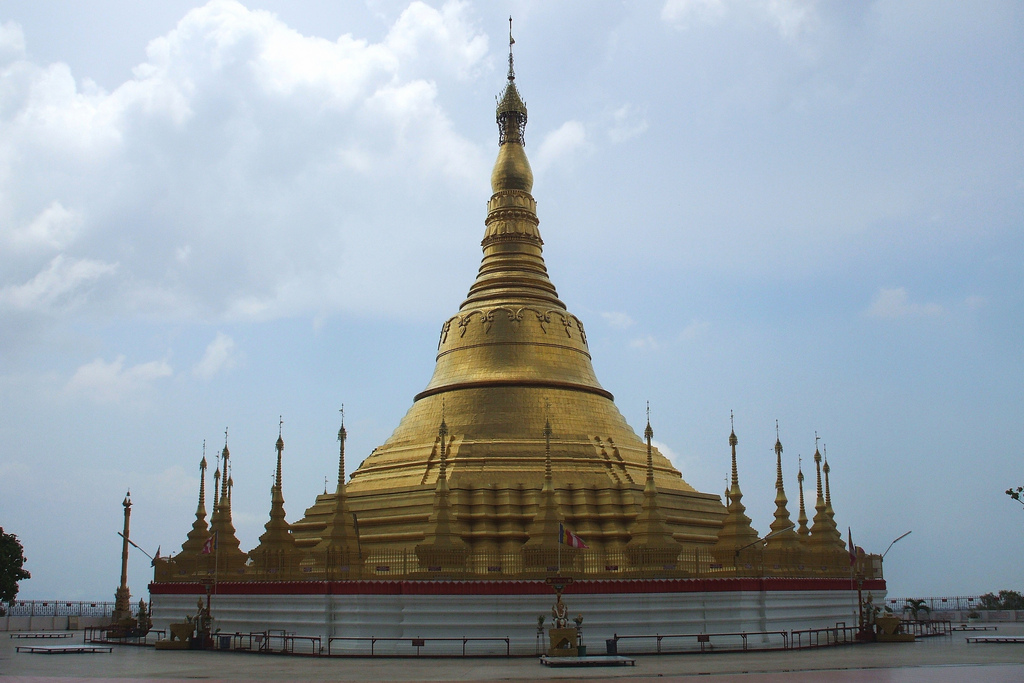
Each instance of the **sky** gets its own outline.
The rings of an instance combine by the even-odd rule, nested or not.
[[[886,556],[885,575],[894,598],[1022,590],[1024,509],[1002,492],[1024,483],[1024,6],[1018,2],[711,0],[618,3],[211,0],[0,2],[0,526],[22,539],[32,579],[22,582],[19,598],[111,600],[119,581],[122,498],[132,490],[131,537],[150,553],[177,551],[193,521],[204,440],[210,462],[228,434],[233,466],[235,523],[244,549],[253,548],[268,518],[279,419],[283,419],[285,508],[292,522],[335,480],[339,408],[345,404],[348,472],[388,436],[431,376],[439,327],[459,306],[476,274],[497,137],[493,105],[505,82],[509,14],[514,15],[517,84],[530,112],[526,138],[549,272],[563,302],[585,322],[597,376],[634,428],[642,428],[647,400],[656,442],[697,490],[720,493],[729,467],[730,410],[735,414],[740,482],[754,529],[766,534],[774,509],[776,419],[779,424],[786,489],[795,518],[799,462],[812,488],[815,435],[827,450],[837,525],[871,553],[910,531]],[[128,581],[139,598],[152,576],[148,559],[133,550]]]

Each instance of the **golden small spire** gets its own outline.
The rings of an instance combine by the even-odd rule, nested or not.
[[[648,400],[646,410],[647,418],[647,422],[645,430],[646,448],[647,476],[648,482],[653,483],[654,475],[653,465],[652,446],[653,430],[650,423],[650,408]]]
[[[208,466],[205,453],[206,449],[206,442],[204,438],[203,445],[203,456],[200,465],[200,473],[201,479],[200,483],[199,500],[197,510],[197,517],[201,515],[204,520],[206,516],[205,501],[205,474]]]
[[[279,416],[279,437],[276,443],[277,461],[275,486],[280,492],[282,485],[282,456],[284,448],[283,435],[283,416]]]
[[[779,433],[779,425],[776,419],[776,427],[777,439],[774,449],[776,456],[777,477],[776,482],[776,510],[774,514],[774,520],[770,526],[772,536],[765,541],[766,548],[773,551],[780,550],[784,551],[799,547],[799,538],[793,527],[788,508],[788,501],[784,489],[781,458],[783,450]]]
[[[339,457],[338,492],[343,488],[345,481],[345,445],[347,438],[347,432],[344,425],[344,407],[343,403],[340,409],[341,419],[341,424],[337,438],[340,444]],[[325,485],[325,493],[326,491],[326,483]]]
[[[750,519],[745,513],[745,507],[742,503],[742,493],[739,486],[736,448],[738,444],[734,426],[734,414],[730,410],[730,421],[731,429],[728,441],[731,449],[731,487],[728,494],[729,500],[725,517],[715,545],[711,550],[720,564],[734,566],[738,560],[740,551],[744,549],[752,549],[758,541],[758,533],[752,528]]]
[[[799,525],[798,534],[804,538],[808,536],[810,531],[808,525],[808,518],[806,513],[803,487],[804,477],[802,470],[802,456],[798,455],[798,476],[797,476],[799,488],[799,510],[798,521]]]

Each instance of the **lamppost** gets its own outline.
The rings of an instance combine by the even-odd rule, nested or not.
[[[887,553],[892,547],[896,543],[906,537],[910,535],[913,531],[909,531],[894,539],[883,553],[881,558],[884,562],[884,558]]]

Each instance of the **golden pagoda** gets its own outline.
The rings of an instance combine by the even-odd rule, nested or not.
[[[492,195],[488,203],[479,272],[458,312],[441,325],[434,373],[392,435],[362,462],[347,485],[321,497],[292,528],[300,548],[315,548],[325,534],[341,495],[356,516],[363,552],[420,547],[436,535],[439,520],[445,523],[451,541],[464,543],[470,561],[495,553],[516,553],[539,542],[530,536],[549,526],[553,513],[599,554],[624,550],[644,501],[645,484],[656,490],[656,506],[672,543],[706,546],[715,542],[724,512],[717,496],[696,492],[661,453],[640,441],[595,376],[583,321],[568,311],[548,276],[525,143],[527,109],[517,88],[510,40],[507,82],[497,102],[498,153],[491,177]],[[539,513],[547,521],[539,527],[534,522]],[[449,510],[439,518],[439,504]],[[437,432],[442,422],[447,434]]]
[[[434,373],[389,438],[363,460],[347,482],[345,472],[346,429],[342,410],[336,490],[320,494],[298,522],[286,522],[282,489],[283,423],[279,423],[276,475],[271,490],[270,518],[255,550],[242,552],[231,518],[231,471],[227,437],[214,475],[213,510],[207,526],[205,499],[205,443],[195,521],[179,556],[155,560],[154,588],[177,595],[163,584],[192,582],[197,590],[219,585],[226,590],[277,595],[276,582],[327,582],[406,579],[539,579],[562,570],[583,579],[728,578],[749,575],[845,575],[850,571],[831,505],[827,461],[823,491],[820,453],[815,452],[818,480],[813,527],[807,528],[802,467],[798,467],[799,529],[794,531],[782,482],[782,442],[776,438],[776,511],[770,534],[762,541],[746,513],[738,478],[736,433],[730,429],[731,471],[724,497],[695,491],[654,445],[649,411],[643,439],[631,428],[595,375],[584,325],[559,298],[545,265],[531,170],[525,147],[527,110],[517,86],[510,37],[507,82],[497,100],[498,154],[492,173],[479,271],[458,311],[441,324]],[[876,560],[868,558],[857,571],[873,577]],[[564,528],[583,541],[571,547],[562,542]],[[224,585],[242,582],[267,583],[258,589]]]

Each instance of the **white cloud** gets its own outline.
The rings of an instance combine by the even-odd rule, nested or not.
[[[545,136],[538,149],[536,166],[539,173],[541,173],[552,165],[569,159],[576,153],[587,146],[586,129],[580,121],[570,120]]]
[[[169,377],[174,373],[166,361],[151,361],[126,368],[124,364],[125,356],[118,356],[114,361],[107,363],[100,357],[78,368],[65,387],[67,393],[86,396],[97,402],[104,403],[116,402],[134,396],[147,389],[157,380]]]
[[[767,23],[773,27],[782,38],[789,40],[812,28],[817,20],[816,4],[818,0],[667,0],[662,8],[661,17],[663,21],[677,28],[686,29],[697,23],[712,25],[731,19],[737,19],[747,16],[754,20]]]
[[[12,21],[0,23],[0,63],[5,63],[9,61],[23,57],[25,52],[25,43],[23,31],[20,25]]]
[[[707,333],[711,326],[710,322],[698,320],[694,320],[685,327],[679,335],[680,341],[685,341],[697,338]]]
[[[367,306],[384,309],[379,302],[354,297],[351,285],[374,278],[376,264],[352,255],[408,241],[399,227],[420,214],[412,204],[403,214],[384,217],[376,191],[385,177],[392,193],[485,186],[489,154],[457,132],[439,99],[445,80],[475,78],[487,65],[487,36],[476,27],[472,8],[460,1],[434,8],[422,2],[411,2],[377,42],[346,33],[334,41],[300,34],[269,12],[250,10],[234,0],[213,0],[187,13],[172,30],[148,43],[145,62],[135,67],[132,77],[109,92],[74,74],[66,64],[39,65],[25,59],[24,35],[15,23],[0,24],[0,60],[12,54],[19,60],[0,70],[0,225],[20,227],[0,230],[0,245],[11,246],[0,281],[0,305],[39,310],[70,298],[103,275],[116,284],[89,298],[107,310],[165,319],[273,318],[279,315]],[[38,251],[49,249],[61,254],[31,281],[12,279],[19,273],[39,272]]]
[[[868,317],[884,319],[895,319],[911,317],[934,317],[942,314],[944,310],[938,303],[919,303],[911,301],[906,288],[899,287],[897,288],[880,288],[871,304],[865,312]]]
[[[39,248],[60,250],[72,242],[82,224],[82,216],[76,212],[67,209],[58,201],[54,201],[30,222],[21,229],[12,231],[9,236],[9,241],[13,247],[29,250]]]
[[[222,332],[218,332],[216,336],[207,347],[203,357],[192,370],[193,375],[208,380],[219,372],[229,370],[236,366],[235,350],[236,346],[234,340]]]
[[[612,311],[610,312],[602,312],[601,315],[604,320],[612,327],[618,329],[626,329],[635,324],[635,321],[627,314],[623,312]]]
[[[642,134],[648,129],[648,122],[643,112],[633,105],[626,104],[615,111],[612,116],[613,122],[608,132],[609,137],[613,143],[619,144]]]
[[[670,24],[680,27],[687,27],[690,21],[695,20],[711,23],[721,19],[726,13],[726,3],[722,0],[667,0],[662,8],[661,15],[662,20]]]
[[[46,311],[64,305],[68,305],[81,301],[85,295],[85,291],[90,285],[103,276],[113,274],[117,269],[117,265],[86,259],[73,259],[60,254],[52,259],[46,269],[40,271],[30,280],[20,285],[8,285],[0,288],[0,305],[22,310]]]
[[[645,350],[656,350],[661,347],[661,343],[652,335],[645,335],[647,336],[638,337],[630,340],[629,346],[633,348]]]

